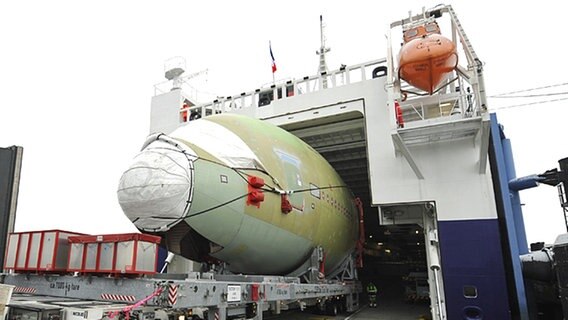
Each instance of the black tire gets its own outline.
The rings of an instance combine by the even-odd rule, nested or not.
[[[331,316],[337,316],[339,313],[339,308],[337,304],[335,303],[330,303],[327,307],[327,314]]]
[[[319,315],[324,315],[326,314],[328,309],[327,308],[327,304],[319,304],[318,302],[318,304],[312,307],[311,308],[311,313]]]
[[[342,314],[346,312],[346,305],[345,301],[341,301],[339,304],[339,313]]]

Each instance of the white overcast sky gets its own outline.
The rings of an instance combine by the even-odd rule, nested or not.
[[[208,68],[206,90],[225,96],[252,90],[272,80],[267,42],[271,40],[278,67],[277,78],[298,78],[316,73],[318,61],[315,52],[319,45],[319,15],[323,14],[327,26],[328,66],[334,70],[341,64],[355,64],[387,56],[385,36],[390,22],[407,16],[409,10],[416,12],[437,5],[439,1],[93,1],[18,1],[0,2],[0,146],[20,145],[24,147],[24,160],[16,227],[17,231],[56,228],[95,233],[127,232],[135,230],[123,215],[116,199],[116,187],[120,177],[148,134],[150,102],[154,84],[163,81],[163,61],[173,56],[185,56],[189,73]],[[489,95],[567,82],[565,23],[568,1],[515,2],[456,1],[451,2],[485,67],[486,90]],[[567,130],[567,101],[498,110],[497,114],[513,144],[518,177],[557,167],[559,159],[568,156]],[[529,242],[540,241],[553,242],[557,234],[566,231],[555,187],[543,186],[521,193]],[[534,101],[525,99],[491,99],[488,106],[492,109]],[[546,92],[566,92],[565,86],[551,89]]]

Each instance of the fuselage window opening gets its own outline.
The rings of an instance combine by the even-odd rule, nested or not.
[[[321,195],[319,187],[311,183],[310,184],[310,194],[315,197],[319,199],[321,199]]]

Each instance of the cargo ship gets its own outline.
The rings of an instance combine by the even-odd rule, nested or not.
[[[149,136],[141,139],[142,149],[120,179],[117,198],[126,215],[144,235],[84,235],[58,230],[10,233],[1,288],[12,295],[7,319],[70,317],[99,319],[117,316],[144,319],[262,319],[267,312],[286,315],[285,311],[310,309],[336,316],[342,313],[350,319],[377,317],[396,319],[529,319],[530,302],[521,261],[530,260],[518,196],[519,187],[510,144],[495,114],[489,113],[482,66],[452,6],[442,5],[392,23],[385,58],[328,70],[325,55],[329,50],[321,37],[319,73],[203,102],[196,101],[183,88],[184,66],[166,69],[169,88],[152,97]],[[362,289],[372,282],[379,288],[376,308],[370,308]],[[21,151],[11,150],[10,173],[21,163]],[[451,39],[444,38],[440,27],[443,19],[449,20]],[[166,248],[172,255],[160,257],[158,247]],[[401,38],[404,42],[401,51],[393,47]],[[15,179],[1,179],[14,189]],[[557,246],[558,252],[565,248],[561,240]],[[306,317],[299,311],[292,318]]]

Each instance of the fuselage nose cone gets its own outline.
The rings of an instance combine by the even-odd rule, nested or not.
[[[119,203],[127,217],[140,229],[144,231],[166,231],[182,219],[189,209],[192,192],[193,166],[192,160],[185,154],[170,144],[160,141],[155,141],[149,145],[136,157],[129,169],[125,171],[120,180],[117,192]]]

